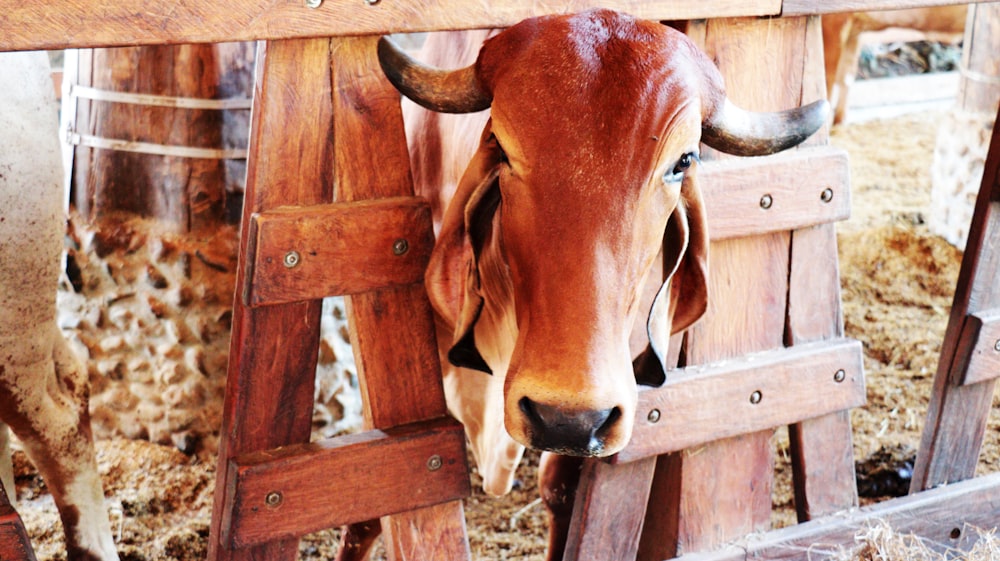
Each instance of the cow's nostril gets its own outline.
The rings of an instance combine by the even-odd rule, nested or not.
[[[518,403],[520,409],[526,416],[532,425],[540,425],[544,423],[543,419],[539,415],[532,401],[526,397],[522,397]]]
[[[529,428],[532,447],[567,455],[588,456],[600,455],[604,449],[606,439],[623,416],[621,408],[617,406],[609,409],[576,411],[557,406],[534,402],[527,397],[522,397],[518,402],[519,408],[525,416]]]
[[[595,435],[600,438],[604,438],[621,417],[622,413],[620,407],[617,406],[607,411],[607,416],[603,423],[595,430]]]

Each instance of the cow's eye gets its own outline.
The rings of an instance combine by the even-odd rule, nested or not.
[[[689,152],[683,154],[670,170],[665,173],[662,180],[666,183],[674,183],[682,181],[686,170],[690,168],[694,162],[698,160],[697,153]]]

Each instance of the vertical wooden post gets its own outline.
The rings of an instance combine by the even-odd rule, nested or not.
[[[217,561],[263,559],[270,561],[289,561],[297,558],[297,538],[238,550],[221,545],[223,513],[229,473],[229,459],[240,454],[309,440],[319,338],[320,300],[252,308],[247,307],[239,290],[234,302],[231,350],[219,449],[219,459],[208,558]],[[332,199],[332,111],[330,87],[329,39],[277,41],[259,44],[249,161],[236,287],[245,286],[248,265],[249,219],[254,213],[285,205],[304,205],[328,202]]]
[[[441,378],[441,370],[434,334],[433,313],[422,282],[402,289],[383,290],[349,296],[347,300],[351,332],[361,384],[366,427],[380,429],[447,415]],[[413,189],[398,93],[385,78],[375,57],[377,37],[336,38],[332,42],[332,71],[335,135],[334,145],[337,198],[343,201],[392,196],[413,196]],[[461,501],[453,501],[416,511],[384,517],[382,523],[387,539],[390,558],[394,561],[465,561],[470,557]]]

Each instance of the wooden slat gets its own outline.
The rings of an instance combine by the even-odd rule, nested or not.
[[[915,8],[994,1],[996,0],[972,0],[972,2],[960,0],[783,0],[782,5],[782,15],[787,16],[819,14],[858,11],[870,11]]]
[[[22,521],[10,502],[2,482],[0,482],[0,558],[4,561],[36,561],[36,557],[33,551]]]
[[[1000,377],[1000,308],[987,311],[969,314],[966,318],[956,355],[956,373],[961,376],[960,384],[964,385],[980,383]]]
[[[793,230],[847,219],[850,215],[849,172],[846,152],[835,148],[825,146],[791,151],[766,157],[717,160],[705,163],[699,174],[709,220],[711,240],[720,240],[779,231]],[[764,208],[762,201],[766,196],[770,201],[769,208]]]
[[[946,331],[911,486],[912,491],[930,488],[944,483],[958,481],[974,475],[996,384],[993,378],[974,384],[958,385],[964,376],[956,368],[962,361],[955,358],[962,345],[963,323],[967,315],[1000,308],[1000,255],[995,242],[1000,238],[1000,126],[994,128],[960,271],[948,326]]]
[[[654,455],[677,451],[723,438],[779,426],[865,404],[865,395],[861,345],[856,340],[841,340],[803,344],[779,350],[766,351],[707,365],[689,367],[669,372],[666,383],[661,387],[640,392],[634,431],[629,445],[615,457],[615,461],[626,462]],[[834,375],[843,370],[842,379]]]
[[[444,416],[446,411],[432,310],[422,283],[400,288],[380,290],[347,297],[348,315],[363,399],[365,425],[370,428],[383,428]],[[385,78],[375,58],[375,37],[337,39],[331,40],[333,93],[337,136],[334,144],[337,200],[352,201],[381,197],[414,196],[398,94]],[[446,503],[381,518],[388,548],[394,561],[467,561],[470,555],[461,500],[451,500]]]
[[[234,548],[298,536],[322,529],[365,520],[463,498],[469,494],[470,486],[465,460],[464,432],[461,425],[447,417],[433,422],[403,426],[385,431],[370,431],[309,444],[296,445],[236,457],[230,463],[230,486],[227,493],[228,539]]]
[[[251,306],[283,303],[348,294],[421,282],[434,242],[429,205],[422,199],[401,197],[374,201],[282,208],[255,215],[251,220],[252,266],[244,292],[244,301]]]
[[[977,530],[988,531],[995,527],[1000,516],[1000,474],[994,474],[937,488],[779,530],[750,536],[727,545],[715,551],[681,556],[676,561],[803,560],[845,559],[845,555],[856,543],[856,536],[864,534],[869,528],[889,527],[898,535],[914,534],[932,551],[949,554],[947,558],[954,558],[955,550],[967,551],[980,539]]]
[[[639,2],[624,0],[573,0],[468,2],[464,0],[375,1],[355,0],[323,0],[319,8],[308,8],[305,0],[206,0],[198,1],[148,0],[139,6],[118,0],[53,0],[45,3],[16,0],[0,0],[0,51],[150,44],[192,43],[316,37],[455,29],[506,27],[528,17],[579,11],[598,6],[617,9],[648,19],[675,20],[728,16],[777,15],[781,8],[781,0],[709,0],[698,2],[683,0],[646,0]]]
[[[237,297],[234,302],[230,357],[220,439],[216,486],[208,558],[221,561],[258,559],[289,561],[297,557],[297,539],[237,550],[223,546],[220,539],[226,506],[225,493],[228,486],[228,459],[241,454],[309,440],[319,338],[320,300],[250,309]],[[253,112],[237,286],[245,284],[250,215],[288,204],[319,204],[332,200],[330,138],[332,127],[328,39],[266,43],[258,49],[254,107]]]

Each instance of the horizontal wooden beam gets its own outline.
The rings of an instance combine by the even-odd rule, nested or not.
[[[1000,309],[993,309],[980,312],[972,313],[966,316],[961,335],[958,342],[955,360],[959,362],[953,372],[962,375],[961,385],[975,384],[1000,377]]]
[[[912,534],[931,550],[948,554],[951,559],[956,551],[969,551],[980,538],[977,529],[987,532],[995,528],[1000,517],[1000,473],[947,485],[767,533],[750,535],[717,551],[693,553],[679,557],[676,561],[694,561],[797,560],[808,559],[812,561],[851,558],[846,553],[859,545],[856,538],[873,528],[890,528],[899,536]]]
[[[26,2],[22,0],[0,0],[0,51],[156,44],[195,43],[393,33],[449,29],[505,27],[530,17],[579,11],[598,6],[625,11],[642,18],[680,20],[716,17],[777,15],[781,8],[781,0],[707,0],[696,2],[688,0],[548,0],[541,2],[530,0],[488,0],[480,2],[461,0],[314,0],[318,7],[310,8],[305,0],[149,0],[139,3],[116,0],[53,0],[45,2]]]
[[[466,462],[464,432],[462,426],[450,418],[408,425],[382,431],[374,430],[313,443],[290,446],[238,456],[230,461],[222,540],[236,548],[285,538],[299,536],[315,531],[461,499],[470,495],[470,486]]]
[[[702,188],[709,220],[710,239],[719,240],[796,229],[847,219],[850,215],[849,172],[846,152],[828,146],[789,151],[771,156],[751,158],[735,158],[705,162],[699,172],[699,182]]]
[[[793,346],[702,366],[693,366],[668,372],[665,384],[658,388],[640,391],[635,424],[630,444],[612,460],[619,463],[681,450],[721,439],[789,424],[862,405],[866,402],[861,343],[847,338]]]
[[[960,0],[783,0],[782,15],[787,16],[808,15],[857,11],[874,11],[964,4],[991,1],[997,0],[972,0],[972,2]]]
[[[253,215],[250,222],[251,264],[243,292],[245,303],[250,306],[295,302],[421,282],[434,243],[429,204],[424,200],[413,196],[377,200],[282,208]]]

